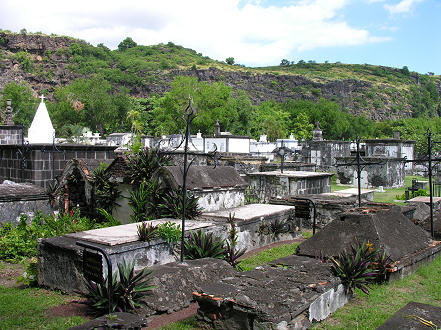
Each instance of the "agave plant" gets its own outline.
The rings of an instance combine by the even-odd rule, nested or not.
[[[372,265],[371,254],[369,254],[369,246],[368,248],[364,242],[361,244],[357,243],[355,246],[351,246],[351,250],[349,252],[345,250],[336,258],[330,257],[332,273],[340,278],[347,294],[353,294],[356,288],[358,288],[368,295],[369,293],[369,287],[368,282],[376,278],[377,274],[377,271],[373,269]]]
[[[117,305],[124,311],[132,310],[141,307],[142,299],[154,286],[149,285],[151,272],[146,267],[142,271],[135,275],[134,266],[134,261],[127,265],[124,259],[122,264],[118,264],[119,282],[115,292],[117,300]]]
[[[134,262],[127,264],[124,259],[122,263],[117,265],[118,271],[114,273],[110,282],[108,278],[104,278],[103,284],[96,283],[93,281],[86,281],[86,287],[88,291],[85,296],[88,300],[88,304],[93,308],[98,315],[104,314],[108,312],[109,303],[108,288],[111,284],[113,293],[112,300],[111,312],[119,311],[124,312],[132,310],[141,306],[143,296],[147,294],[154,286],[149,285],[151,272],[145,268],[137,274],[135,274],[134,267]]]
[[[153,224],[147,222],[143,222],[137,226],[137,230],[138,236],[141,241],[145,241],[148,242],[158,237],[159,233],[158,227],[153,225]]]
[[[189,237],[184,240],[184,245],[185,257],[190,260],[199,259],[207,257],[222,259],[224,259],[225,251],[224,247],[225,245],[225,241],[219,237],[216,236],[212,233],[206,233],[201,230],[195,232],[191,232]]]

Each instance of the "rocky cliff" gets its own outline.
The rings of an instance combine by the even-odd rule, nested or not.
[[[154,94],[162,94],[170,89],[171,82],[177,75],[194,76],[203,81],[212,82],[221,81],[236,90],[244,90],[255,105],[266,100],[280,101],[304,99],[317,101],[321,98],[336,101],[349,112],[356,115],[362,114],[374,120],[393,119],[411,116],[416,99],[425,96],[424,84],[420,83],[420,75],[413,73],[403,74],[399,69],[362,65],[325,64],[285,67],[276,67],[256,69],[228,65],[208,59],[199,53],[195,63],[207,63],[203,65],[183,65],[168,67],[166,62],[173,57],[173,51],[182,47],[173,45],[172,49],[167,49],[167,45],[161,45],[160,49],[164,55],[161,61],[162,69],[136,71],[118,62],[118,52],[91,46],[82,41],[67,37],[5,33],[0,31],[0,90],[7,83],[12,81],[29,83],[36,95],[43,92],[52,100],[55,88],[67,85],[77,78],[90,76],[97,73],[101,73],[99,65],[106,66],[107,72],[116,72],[124,74],[128,71],[140,80],[145,80],[148,75],[148,83],[130,83],[123,82],[119,84],[129,88],[132,95],[138,97],[148,97]],[[436,87],[438,95],[441,91],[441,80],[439,76],[435,77],[424,76],[425,81]],[[159,55],[149,56],[146,50],[146,55],[136,60],[149,64]],[[88,57],[84,56],[83,46],[87,47]],[[118,89],[116,80],[111,82]],[[86,61],[92,61],[90,65]]]

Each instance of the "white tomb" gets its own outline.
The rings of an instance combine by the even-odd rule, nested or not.
[[[28,131],[28,140],[30,144],[53,143],[55,136],[55,131],[52,125],[46,106],[44,102],[44,97],[42,94],[41,100],[33,120],[30,127]]]

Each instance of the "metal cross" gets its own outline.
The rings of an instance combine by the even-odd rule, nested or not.
[[[361,206],[361,173],[365,166],[370,165],[375,165],[384,164],[384,162],[368,162],[364,160],[361,156],[360,147],[360,138],[357,134],[356,141],[356,159],[352,162],[344,164],[336,164],[336,166],[357,166],[357,173],[358,195],[358,202],[360,208]]]

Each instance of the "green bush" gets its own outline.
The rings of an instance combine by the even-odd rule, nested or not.
[[[173,244],[181,239],[182,233],[182,231],[181,226],[170,221],[168,221],[164,223],[157,226],[159,234],[159,237],[165,239],[169,244]]]
[[[107,226],[107,223],[102,224],[98,224],[93,220],[79,216],[79,210],[66,214],[61,213],[56,216],[44,216],[41,212],[37,212],[31,222],[26,215],[22,215],[16,228],[10,223],[4,224],[0,229],[0,259],[14,262],[18,262],[37,255],[37,239],[63,235],[69,233],[88,230]]]

